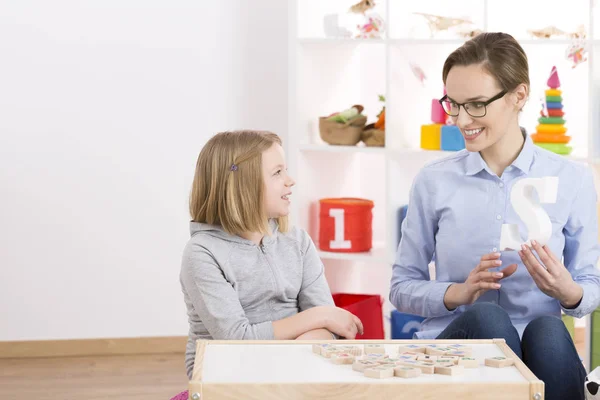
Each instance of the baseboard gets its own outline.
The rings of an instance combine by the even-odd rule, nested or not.
[[[0,341],[0,359],[15,358],[62,357],[121,355],[150,354],[184,353],[187,341],[187,336],[178,336],[176,337],[155,337],[133,338],[89,339],[59,340],[19,341]],[[585,343],[585,328],[575,327],[575,344]]]
[[[90,356],[150,354],[175,353],[184,353],[186,348],[187,336],[179,336],[175,337],[157,337],[90,339],[60,340],[20,341],[0,341],[0,359],[11,358],[63,357]]]

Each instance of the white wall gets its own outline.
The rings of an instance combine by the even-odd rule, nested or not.
[[[285,136],[287,124],[287,2],[279,0],[54,0],[0,0],[0,340],[16,340],[187,335],[187,321],[178,279],[181,251],[188,237],[187,199],[197,155],[205,140],[219,130],[249,127],[273,130]]]

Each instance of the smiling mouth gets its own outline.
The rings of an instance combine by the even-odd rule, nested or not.
[[[283,198],[281,199],[288,201],[289,201],[289,196],[291,196],[291,193],[289,193],[280,197]]]
[[[479,128],[477,129],[464,129],[462,130],[464,134],[466,140],[472,140],[479,136],[484,130],[486,128]]]

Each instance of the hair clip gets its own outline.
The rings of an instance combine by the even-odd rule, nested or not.
[[[230,168],[230,171],[236,171],[238,170],[238,166],[236,164],[232,164]]]

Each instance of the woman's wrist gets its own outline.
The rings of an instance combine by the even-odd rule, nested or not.
[[[559,301],[562,307],[566,309],[573,309],[577,307],[581,301],[583,296],[583,290],[581,286],[574,282],[572,284],[566,292],[565,296],[561,299]]]
[[[452,311],[459,307],[462,303],[461,302],[460,295],[462,291],[462,284],[456,283],[452,283],[448,288],[445,293],[443,301],[445,306],[448,311]]]

